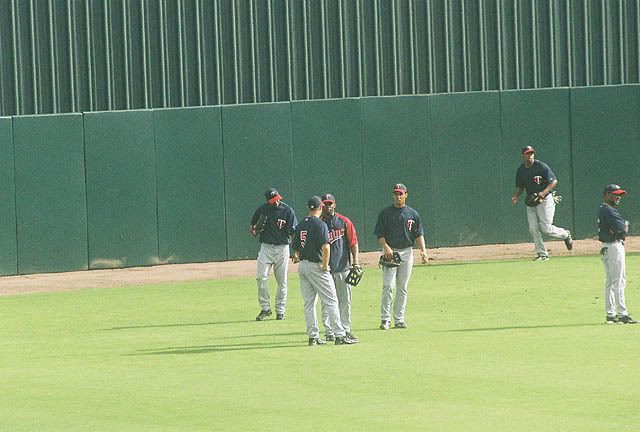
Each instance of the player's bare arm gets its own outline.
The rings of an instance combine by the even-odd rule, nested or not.
[[[424,236],[419,236],[421,237],[416,238],[416,242],[420,251],[421,256],[421,260],[423,264],[427,264],[428,262],[428,257],[425,243]]]
[[[329,243],[324,243],[321,248],[322,255],[322,259],[321,268],[324,271],[330,271],[329,263],[330,257],[330,247]]]
[[[351,261],[352,265],[359,265],[359,248],[357,243],[350,247],[351,259],[352,257]]]
[[[512,205],[515,205],[518,201],[519,197],[523,192],[524,188],[518,187],[517,187],[514,192],[511,199],[512,201]]]
[[[386,240],[383,236],[378,239],[379,244],[383,249],[383,253],[388,259],[392,259],[393,255],[393,251],[391,247],[387,244]]]
[[[559,180],[555,179],[547,185],[544,190],[539,193],[540,196],[545,197],[554,189],[558,182],[558,181]]]

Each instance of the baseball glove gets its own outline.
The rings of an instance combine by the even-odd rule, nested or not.
[[[400,256],[398,252],[394,252],[393,254],[393,258],[388,260],[384,254],[380,256],[379,262],[379,266],[384,267],[390,268],[397,267],[401,264],[401,260]]]
[[[255,225],[255,231],[256,235],[258,235],[264,231],[267,221],[267,216],[263,214],[261,215],[260,215]]]
[[[534,207],[538,205],[542,202],[544,198],[539,195],[538,193],[534,193],[534,194],[527,195],[525,202],[526,205],[530,207]]]
[[[353,286],[353,287],[357,286],[360,281],[362,278],[364,272],[362,268],[359,264],[354,264],[351,268],[349,273],[345,279],[345,282],[349,285]]]

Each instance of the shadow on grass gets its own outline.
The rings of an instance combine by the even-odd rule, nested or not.
[[[433,333],[460,332],[472,332],[495,331],[506,331],[510,330],[531,329],[558,328],[586,327],[590,327],[606,325],[603,323],[587,323],[585,324],[561,324],[539,325],[530,325],[494,327],[478,328],[455,329],[441,330],[437,330]]]
[[[184,323],[162,324],[147,325],[133,326],[124,326],[108,328],[101,330],[108,331],[134,329],[157,328],[185,327],[190,326],[205,326],[227,324],[239,324],[243,323],[258,322],[254,320],[241,320],[239,321],[222,321],[214,322],[192,323]]]
[[[157,349],[142,350],[133,354],[127,354],[126,356],[166,355],[204,354],[209,353],[237,351],[259,350],[300,347],[307,347],[306,339],[301,339],[300,341],[283,343],[262,343],[258,342],[252,343],[211,345],[176,347],[169,347]]]

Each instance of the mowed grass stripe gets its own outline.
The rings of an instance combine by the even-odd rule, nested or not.
[[[20,431],[148,430],[152,431],[269,430],[578,430],[582,431],[631,430],[640,423],[637,363],[640,325],[603,325],[602,266],[597,256],[554,258],[548,262],[508,261],[415,267],[409,291],[407,330],[379,331],[380,270],[368,267],[361,285],[354,289],[354,330],[362,342],[355,346],[308,347],[297,275],[291,275],[287,320],[256,322],[257,307],[255,279],[249,278],[0,297],[0,430]],[[627,303],[631,312],[640,311],[640,256],[627,256]]]

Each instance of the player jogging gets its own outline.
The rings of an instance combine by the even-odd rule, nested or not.
[[[270,188],[265,191],[266,203],[260,206],[253,214],[250,224],[250,233],[255,236],[259,236],[259,240],[261,244],[257,259],[256,277],[258,290],[258,300],[261,310],[256,318],[257,321],[261,321],[272,314],[268,284],[269,270],[273,267],[277,285],[276,301],[275,305],[276,313],[276,319],[281,320],[285,319],[288,278],[288,264],[290,256],[289,246],[291,238],[297,224],[297,220],[293,209],[282,201],[282,197],[275,188]],[[261,232],[256,232],[256,225],[261,217],[266,220]]]
[[[551,192],[558,183],[556,176],[547,164],[535,159],[535,149],[530,146],[524,146],[521,151],[523,162],[516,171],[516,189],[511,198],[513,206],[517,203],[519,197],[526,188],[527,195],[527,217],[529,229],[533,239],[537,256],[534,261],[545,261],[549,259],[547,250],[543,240],[542,234],[558,239],[564,240],[565,245],[568,250],[573,250],[573,241],[570,231],[553,225],[556,202]]]
[[[605,272],[604,298],[607,324],[619,323],[628,324],[634,324],[638,323],[629,314],[626,308],[625,301],[626,274],[624,241],[629,229],[629,222],[624,220],[616,208],[619,204],[622,196],[627,193],[618,184],[609,184],[604,188],[603,200],[598,213],[598,227],[599,239],[602,244],[600,252]]]
[[[334,282],[331,276],[329,264],[330,255],[329,232],[326,224],[320,220],[322,202],[319,197],[313,196],[308,201],[309,212],[302,222],[297,226],[292,245],[294,252],[294,262],[300,262],[299,270],[301,290],[304,306],[304,311],[310,346],[327,344],[324,340],[320,339],[316,309],[316,301],[319,296],[328,315],[328,321],[335,338],[335,345],[354,344],[358,341],[349,337],[341,325]]]
[[[395,328],[406,328],[405,313],[407,298],[407,288],[411,275],[413,263],[413,247],[416,242],[420,250],[422,262],[426,264],[428,259],[420,216],[417,211],[406,205],[408,194],[406,186],[399,182],[393,188],[393,205],[383,209],[379,214],[374,232],[386,258],[392,260],[395,251],[399,255],[401,262],[398,267],[382,267],[383,283],[381,305],[381,320],[380,329],[388,330],[390,326],[391,308],[394,286],[396,291],[393,313]]]

